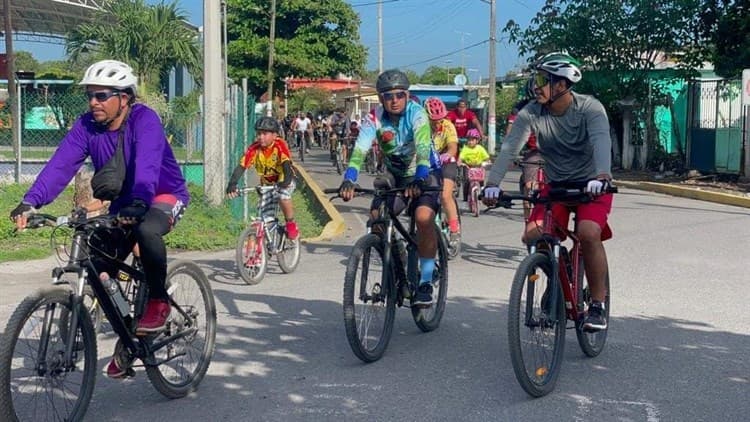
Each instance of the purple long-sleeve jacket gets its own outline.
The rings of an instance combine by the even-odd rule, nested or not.
[[[181,170],[167,141],[161,121],[155,111],[142,104],[134,104],[127,121],[124,136],[124,155],[127,166],[126,177],[121,194],[110,206],[110,212],[114,212],[138,199],[150,205],[155,195],[172,194],[186,205],[189,201],[189,194]],[[107,131],[101,129],[93,122],[92,114],[88,112],[79,117],[62,141],[54,154],[24,197],[23,201],[37,208],[49,204],[60,194],[77,172],[89,155],[96,171],[110,160],[116,150],[119,130]]]

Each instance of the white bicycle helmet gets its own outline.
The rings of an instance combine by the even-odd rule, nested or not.
[[[114,60],[102,60],[89,66],[84,75],[79,85],[95,85],[111,87],[121,90],[131,89],[134,96],[136,95],[137,85],[137,77],[134,75],[133,70],[130,66],[122,62]]]
[[[536,68],[543,70],[553,75],[567,79],[574,84],[578,82],[582,79],[581,64],[580,62],[564,52],[552,52],[544,56],[537,61]]]

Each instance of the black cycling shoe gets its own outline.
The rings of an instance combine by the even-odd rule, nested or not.
[[[414,299],[411,303],[411,305],[416,307],[425,308],[432,306],[432,293],[433,289],[431,283],[421,283],[418,288]]]
[[[608,325],[606,320],[605,313],[604,304],[600,302],[593,302],[589,308],[588,313],[584,321],[583,326],[583,330],[587,332],[596,332],[606,330]]]

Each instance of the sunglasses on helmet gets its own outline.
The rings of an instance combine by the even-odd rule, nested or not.
[[[115,90],[111,91],[104,91],[86,92],[86,96],[89,101],[95,99],[99,102],[103,102],[114,96],[119,94],[123,91]]]

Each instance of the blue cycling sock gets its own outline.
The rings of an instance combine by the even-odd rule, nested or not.
[[[433,275],[435,267],[435,258],[424,258],[420,257],[419,259],[421,274],[420,284],[429,283],[433,282]]]

